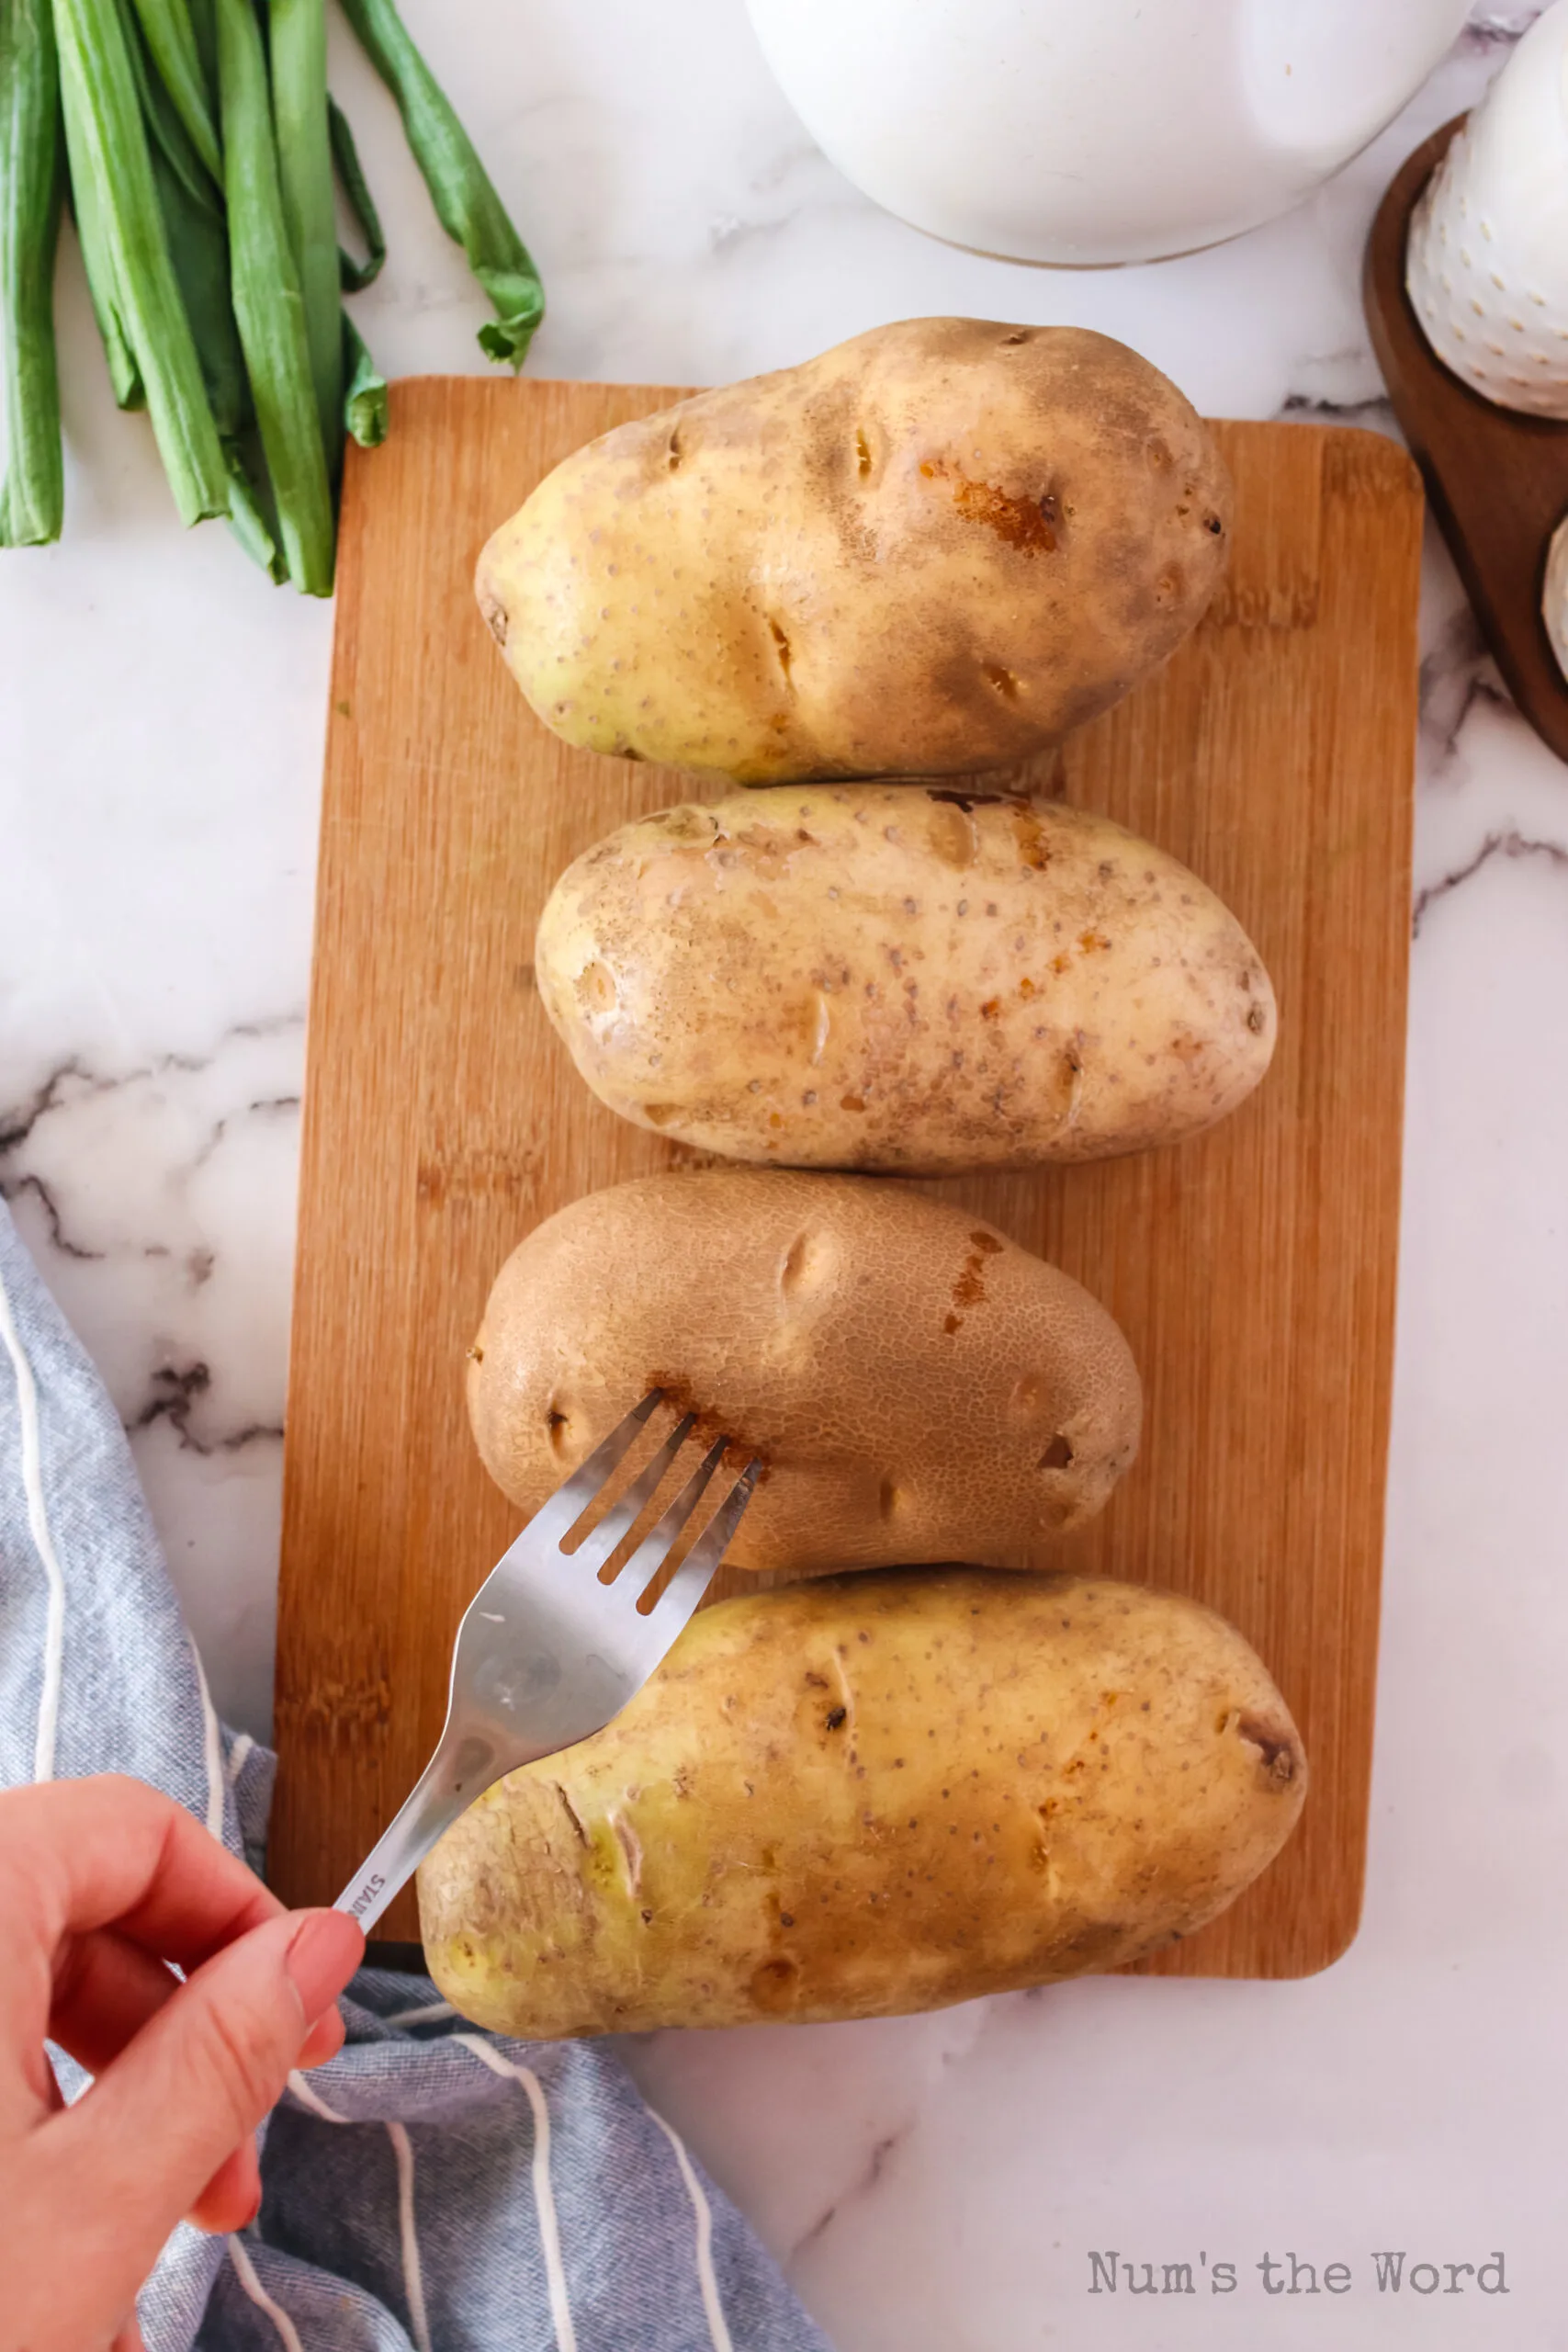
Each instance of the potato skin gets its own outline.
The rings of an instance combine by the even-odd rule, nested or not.
[[[871,1179],[739,1170],[664,1172],[585,1196],[536,1227],[500,1272],[470,1357],[469,1415],[485,1466],[519,1507],[532,1512],[654,1385],[767,1465],[728,1557],[743,1569],[827,1569],[968,1558],[1002,1568],[1040,1565],[1053,1539],[1099,1510],[1137,1449],[1141,1389],[1128,1346],[1112,1319],[1081,1286],[963,1209]]]
[[[1204,612],[1224,569],[1231,511],[1230,480],[1208,429],[1176,387],[1134,351],[1089,330],[943,318],[907,321],[862,334],[800,367],[705,393],[604,435],[559,465],[484,548],[476,580],[479,605],[524,693],[542,720],[575,745],[764,783],[808,777],[962,773],[1021,760],[1109,707],[1169,654]]]
[[[754,1162],[939,1174],[1095,1159],[1179,1139],[1214,1124],[1247,1096],[1269,1066],[1277,1029],[1272,987],[1255,949],[1224,903],[1176,861],[1103,818],[1063,805],[900,784],[777,786],[639,818],[581,856],[557,884],[538,925],[535,969],[545,1007],[590,1087],[620,1115],[704,1149]]]
[[[430,1973],[453,2006],[486,2028],[527,2038],[892,2015],[1121,1966],[1213,1917],[1268,1864],[1292,1828],[1305,1795],[1306,1767],[1296,1726],[1258,1657],[1235,1630],[1188,1599],[1124,1584],[953,1569],[834,1577],[731,1600],[698,1614],[651,1681],[604,1733],[495,1785],[449,1832],[419,1873],[422,1927]]]

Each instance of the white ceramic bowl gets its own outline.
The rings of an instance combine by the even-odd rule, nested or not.
[[[773,71],[815,139],[844,174],[875,201],[923,231],[958,244],[1013,259],[1084,266],[1146,260],[1210,244],[1256,225],[1299,202],[1377,133],[1411,96],[1463,25],[1468,0],[748,0],[752,22]]]

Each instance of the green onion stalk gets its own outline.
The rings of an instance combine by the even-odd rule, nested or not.
[[[145,391],[146,404],[177,508],[186,524],[228,511],[227,472],[191,330],[167,243],[131,52],[117,0],[53,0],[67,120],[73,121],[82,162],[96,188],[110,298]],[[80,187],[73,154],[73,185]]]
[[[0,485],[0,546],[37,546],[58,538],[63,520],[63,471],[57,363],[52,311],[52,284],[63,187],[58,62],[49,0],[0,0],[0,148],[6,164],[0,186],[0,334],[6,353],[5,405],[6,471]]]
[[[441,226],[464,248],[472,273],[488,294],[498,315],[479,329],[478,340],[488,356],[520,368],[545,311],[544,293],[538,273],[458,119],[414,44],[390,0],[344,0],[344,14],[398,105],[412,152],[425,180]]]
[[[325,0],[271,0],[268,17],[273,112],[283,209],[299,287],[320,429],[331,472],[335,476],[343,449],[344,348],[333,151],[326,80]]]
[[[262,37],[250,0],[217,0],[216,16],[220,122],[231,244],[231,295],[279,526],[280,541],[289,578],[303,593],[328,596],[333,585],[334,526],[326,458],[312,375],[304,300],[286,220]]]

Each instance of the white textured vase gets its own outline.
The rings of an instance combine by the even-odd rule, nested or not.
[[[1568,420],[1568,0],[1557,0],[1531,28],[1450,146],[1416,209],[1407,250],[1407,287],[1413,307],[1436,354],[1454,373],[1485,397],[1509,409]]]
[[[1464,24],[1468,0],[748,0],[752,21],[773,71],[815,139],[844,174],[874,200],[917,227],[958,244],[1015,259],[1084,266],[1146,260],[1216,243],[1292,208],[1365,145],[1412,96]]]

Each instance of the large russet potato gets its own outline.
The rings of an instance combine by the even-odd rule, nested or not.
[[[652,1679],[603,1734],[498,1782],[447,1833],[419,1873],[421,1921],[428,1965],[443,1996],[480,2026],[525,2038],[891,2015],[1117,1967],[1205,1924],[1266,1868],[1297,1821],[1307,1781],[1299,1733],[1262,1665],[1237,1632],[1190,1600],[1130,1585],[953,1569],[833,1577],[730,1600],[697,1615]]]
[[[1084,1288],[966,1211],[888,1182],[792,1171],[736,1170],[656,1174],[581,1198],[536,1227],[501,1269],[470,1355],[468,1398],[474,1433],[488,1470],[518,1506],[530,1513],[654,1385],[766,1465],[728,1557],[740,1568],[813,1570],[966,1558],[1002,1568],[1040,1565],[1055,1537],[1098,1510],[1135,1453],[1142,1409],[1138,1374],[1118,1326]]]
[[[1242,928],[1219,899],[1179,863],[1101,817],[1063,805],[926,786],[854,784],[778,786],[638,818],[580,857],[557,883],[539,924],[535,965],[542,1000],[588,1085],[621,1115],[698,1148],[749,1161],[931,1174],[1100,1158],[1196,1134],[1233,1110],[1265,1073],[1276,1041],[1275,1004],[1268,974]]]
[[[484,548],[476,580],[480,606],[523,692],[541,718],[573,745],[764,783],[805,777],[961,773],[1020,760],[1106,708],[1165,659],[1203,614],[1225,564],[1232,489],[1214,441],[1189,402],[1154,366],[1118,342],[1087,330],[941,318],[881,326],[796,368],[705,393],[606,434],[558,466]]]

